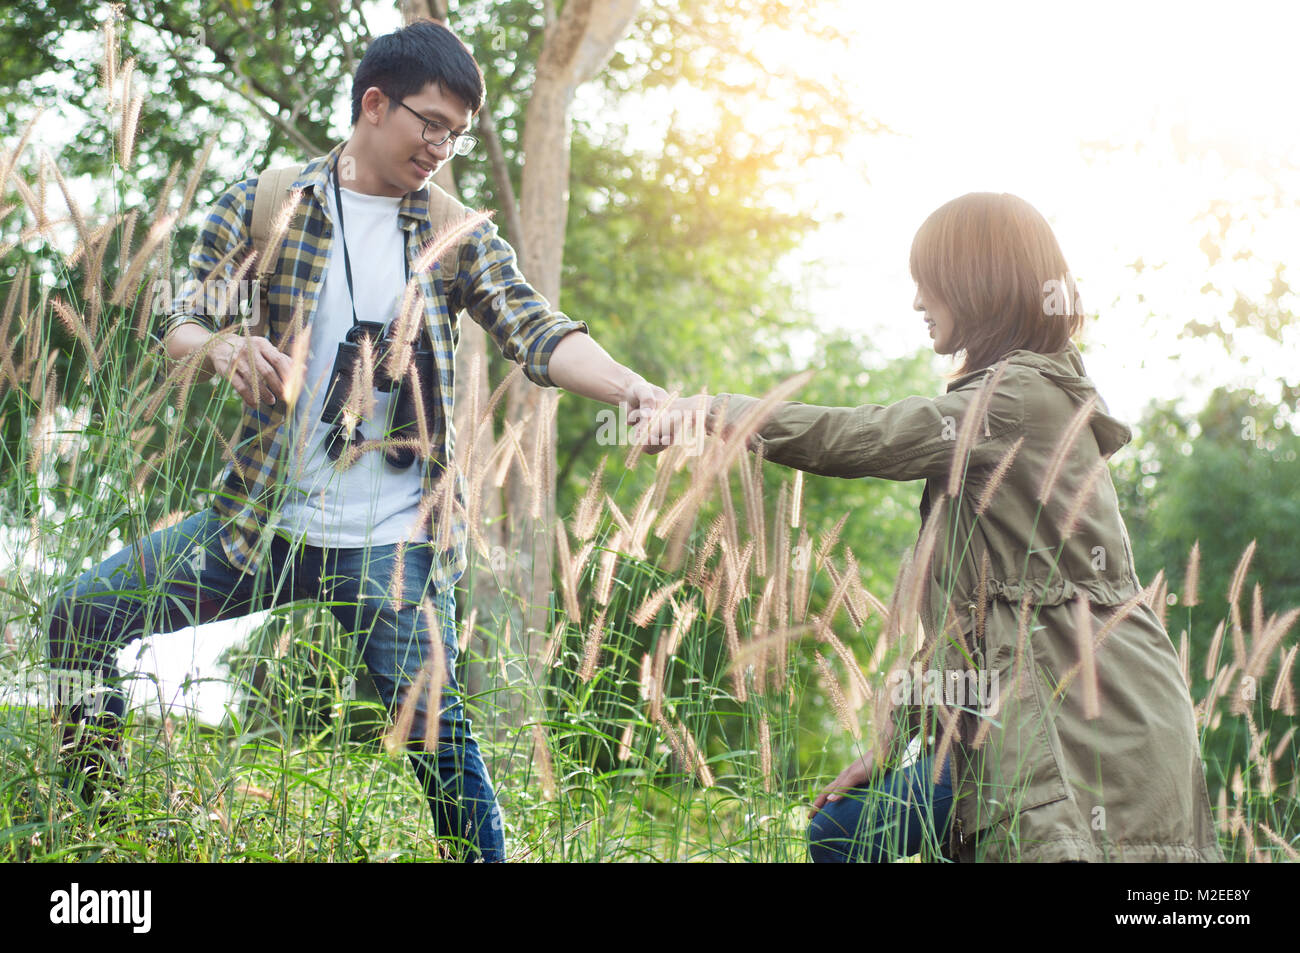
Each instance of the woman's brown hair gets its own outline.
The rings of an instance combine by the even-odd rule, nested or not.
[[[969,193],[943,205],[929,216],[915,235],[910,254],[910,271],[924,298],[935,297],[953,313],[954,351],[964,351],[965,359],[958,376],[992,365],[1010,350],[1023,349],[1049,354],[1062,350],[1082,325],[1083,314],[1075,283],[1048,222],[1022,198],[1006,193]]]

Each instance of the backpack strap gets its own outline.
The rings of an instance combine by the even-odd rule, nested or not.
[[[253,246],[257,253],[256,265],[259,311],[256,322],[250,329],[252,336],[266,336],[269,329],[269,284],[278,259],[267,255],[272,222],[288,201],[288,192],[303,170],[304,166],[296,165],[266,170],[259,176],[254,196],[251,229],[251,235]]]
[[[266,170],[259,176],[254,195],[250,238],[257,253],[256,268],[259,310],[258,319],[249,331],[254,336],[266,336],[269,329],[269,284],[278,260],[267,255],[272,222],[288,201],[288,192],[306,166],[295,165]],[[428,216],[435,235],[439,235],[464,221],[469,211],[464,205],[431,181],[428,186]],[[460,243],[454,243],[439,259],[443,277],[456,274]]]

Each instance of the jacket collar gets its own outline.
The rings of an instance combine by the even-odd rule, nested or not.
[[[1072,341],[1062,351],[1048,354],[1022,349],[1011,351],[1001,359],[1009,365],[1026,367],[1036,372],[1046,380],[1067,393],[1076,407],[1081,405],[1091,396],[1097,396],[1097,403],[1090,419],[1090,425],[1103,456],[1108,457],[1133,439],[1131,429],[1110,414],[1091,379],[1087,376],[1080,353]],[[948,386],[949,392],[992,373],[996,365],[954,379]]]
[[[346,140],[334,146],[328,154],[310,159],[292,185],[292,189],[302,189],[305,194],[311,191],[322,209],[327,208],[326,189],[330,187],[330,173],[347,142]],[[416,227],[420,221],[427,221],[429,212],[429,186],[405,194],[397,213],[402,219],[401,226],[405,231]]]

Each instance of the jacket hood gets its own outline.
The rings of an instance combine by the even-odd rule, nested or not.
[[[1090,425],[1102,456],[1107,458],[1131,441],[1132,433],[1129,427],[1111,415],[1092,381],[1087,375],[1079,351],[1071,341],[1064,350],[1049,355],[1028,350],[1013,350],[1004,357],[1008,363],[1032,369],[1067,393],[1076,407],[1081,406],[1089,397],[1096,396],[1097,402],[1090,421]],[[959,379],[962,383],[986,371],[980,371]]]

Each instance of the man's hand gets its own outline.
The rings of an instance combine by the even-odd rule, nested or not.
[[[703,437],[703,429],[710,399],[705,394],[676,399],[666,405],[656,419],[652,415],[646,418],[641,438],[644,453],[656,454],[675,444],[685,444]]]
[[[211,334],[193,325],[183,325],[168,340],[168,353],[178,360],[190,359],[196,352],[207,350],[205,364],[230,383],[248,407],[258,407],[285,399],[285,386],[292,368],[292,359],[263,337],[243,337],[231,333]]]
[[[837,801],[851,789],[865,786],[872,772],[874,765],[874,753],[869,751],[860,758],[854,761],[839,774],[835,780],[822,791],[814,801],[809,813],[810,820],[828,802]]]

